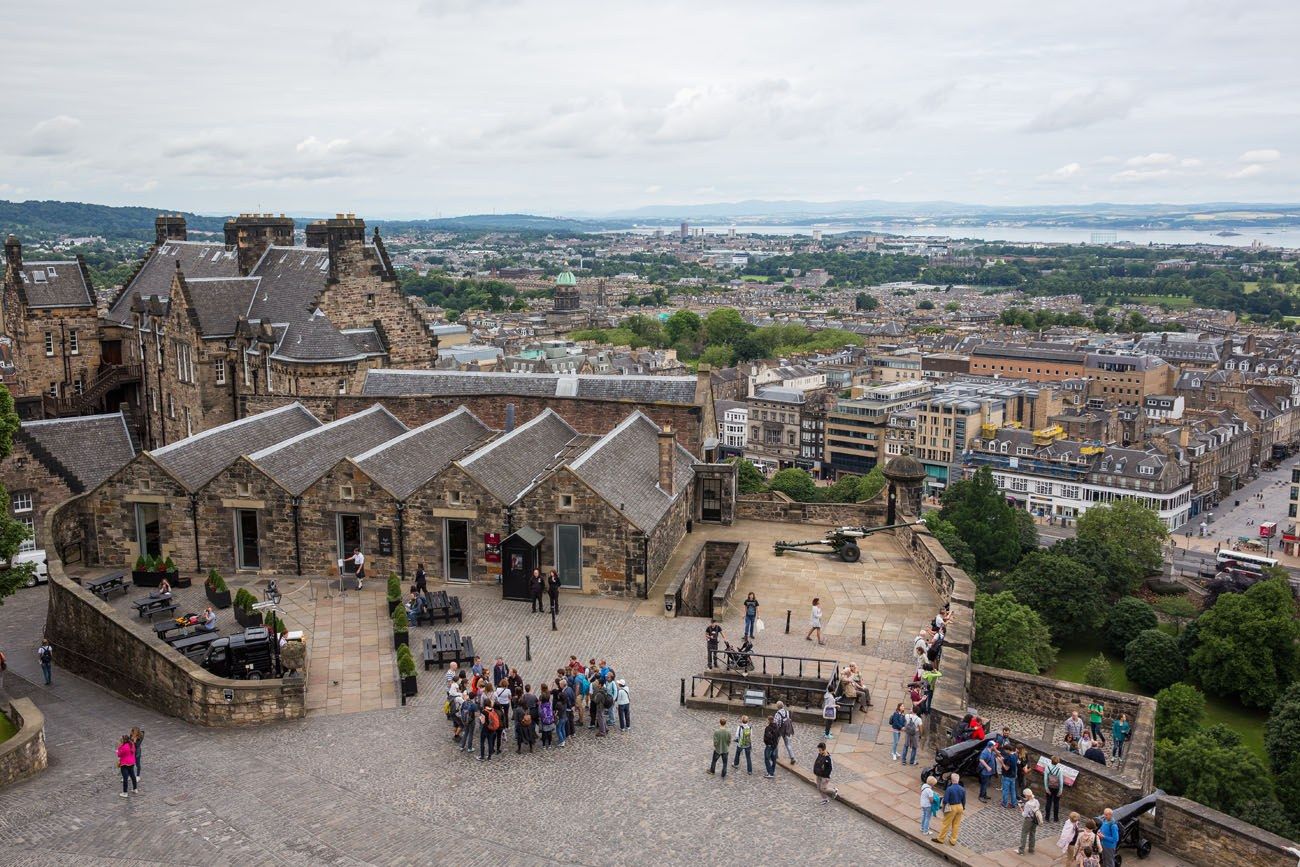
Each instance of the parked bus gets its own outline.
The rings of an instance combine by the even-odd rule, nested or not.
[[[1246,572],[1260,575],[1265,567],[1274,567],[1278,565],[1278,559],[1240,551],[1221,550],[1216,559],[1220,569],[1236,572]]]

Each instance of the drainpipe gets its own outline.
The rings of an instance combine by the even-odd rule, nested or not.
[[[294,535],[295,559],[296,573],[299,577],[303,574],[302,569],[300,539],[300,508],[302,500],[301,496],[294,496],[290,498],[292,512]]]
[[[508,506],[505,511],[506,517],[506,533],[504,538],[509,538],[513,533],[513,515],[514,511],[513,506]]]
[[[195,551],[196,572],[202,573],[202,566],[199,539],[199,530],[197,521],[198,517],[198,499],[196,494],[190,493],[188,496],[189,505],[188,510],[192,523]]]
[[[642,563],[643,579],[642,586],[639,598],[644,599],[648,599],[648,582],[649,572],[648,549],[649,536],[643,533],[641,538],[642,548]]]
[[[396,506],[396,513],[398,540],[399,565],[402,581],[405,582],[406,578],[406,570],[404,546],[404,514],[406,507],[405,502],[398,502]]]

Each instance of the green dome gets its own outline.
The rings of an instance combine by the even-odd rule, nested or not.
[[[564,271],[557,276],[556,281],[556,286],[576,286],[577,282],[576,278],[570,271]]]

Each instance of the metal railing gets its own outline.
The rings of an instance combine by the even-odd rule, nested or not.
[[[827,676],[832,684],[837,682],[840,668],[839,663],[834,660],[765,654],[751,653],[746,654],[754,665],[754,672],[768,675],[823,678]],[[716,656],[714,668],[725,668],[727,653],[740,654],[738,648],[728,652],[724,647],[714,651],[708,651],[709,656]]]
[[[718,677],[707,675],[693,675],[691,679],[690,697],[708,699],[724,698],[728,701],[743,700],[750,691],[762,691],[764,697],[763,708],[774,706],[777,700],[783,701],[787,707],[807,709],[821,712],[826,688],[822,686],[810,686],[775,684],[742,678]],[[837,702],[837,720],[851,722],[853,709],[852,703]]]

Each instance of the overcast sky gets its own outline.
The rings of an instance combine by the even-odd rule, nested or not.
[[[216,4],[45,0],[7,5],[3,28],[5,124],[0,125],[0,196],[133,204],[219,213],[253,210],[299,213],[351,211],[373,218],[515,211],[556,214],[748,199],[941,199],[982,204],[1300,200],[1300,4],[1290,0],[1156,2],[867,2],[863,0],[584,2],[525,0],[371,0]]]

